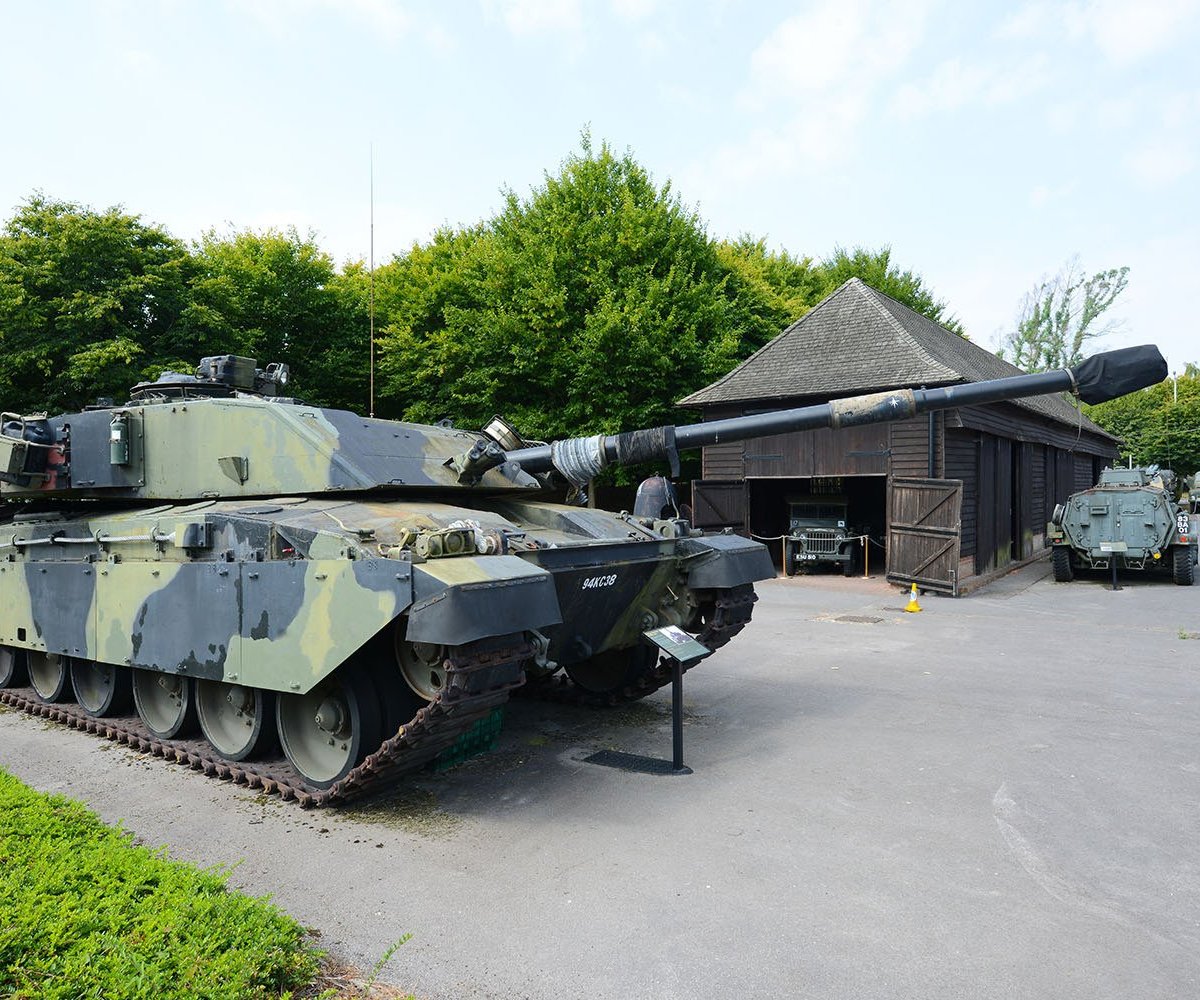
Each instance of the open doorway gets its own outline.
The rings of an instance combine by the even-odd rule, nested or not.
[[[871,550],[867,560],[872,571],[882,573],[885,567],[887,477],[883,475],[854,476],[775,478],[747,478],[750,534],[767,543],[776,567],[785,572],[796,567],[794,559],[790,564],[785,557],[784,536],[791,534],[794,521],[801,525],[808,523],[812,517],[828,519],[832,526],[843,520],[845,532],[853,536],[866,535]],[[853,570],[861,574],[863,565],[862,546],[857,544]],[[821,560],[814,560],[816,572],[826,568]]]

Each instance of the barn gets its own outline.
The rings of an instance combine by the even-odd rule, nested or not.
[[[1068,397],[1056,394],[1008,402],[956,408],[890,424],[803,431],[704,448],[701,479],[693,484],[693,511],[697,525],[712,529],[725,527],[771,541],[778,562],[792,504],[818,497],[836,497],[846,504],[848,521],[870,536],[869,559],[876,567],[884,559],[888,578],[954,594],[1043,552],[1046,526],[1056,503],[1094,484],[1101,469],[1117,457],[1117,440],[1079,412]],[[723,378],[678,402],[679,407],[700,408],[706,421],[900,388],[930,388],[1022,374],[1017,368],[854,277]]]

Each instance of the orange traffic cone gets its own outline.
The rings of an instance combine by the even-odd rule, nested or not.
[[[911,587],[910,597],[908,602],[904,609],[905,612],[921,612],[922,610],[918,602],[918,595],[917,586],[914,581]]]

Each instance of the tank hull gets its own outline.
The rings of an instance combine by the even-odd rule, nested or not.
[[[719,646],[749,619],[753,581],[775,575],[764,546],[733,536],[702,536],[675,522],[650,522],[612,513],[535,501],[476,496],[471,504],[381,499],[369,496],[208,501],[131,510],[81,504],[50,513],[16,513],[0,524],[0,650],[44,671],[110,668],[144,690],[171,685],[203,703],[202,692],[251,692],[276,699],[253,724],[273,728],[292,706],[300,723],[331,700],[377,718],[357,728],[380,732],[376,754],[349,750],[328,769],[309,747],[288,748],[284,759],[221,744],[222,726],[242,725],[242,713],[226,719],[221,701],[208,744],[148,730],[156,714],[94,712],[13,681],[0,692],[6,702],[192,762],[195,766],[262,784],[306,804],[345,801],[428,763],[529,680],[530,693],[558,700],[611,703],[648,694],[668,680],[641,636],[648,629],[674,623]],[[420,556],[420,539],[466,539],[459,552]],[[734,593],[738,611],[723,618],[716,606]],[[353,701],[349,679],[367,694]],[[370,781],[358,771],[370,761]]]

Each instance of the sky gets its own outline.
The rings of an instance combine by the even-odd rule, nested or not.
[[[1128,265],[1130,284],[1109,315],[1120,324],[1099,346],[1158,343],[1173,372],[1200,358],[1200,328],[1192,302],[1200,259],[1200,0],[1077,0],[1030,3],[845,0],[788,3],[721,0],[450,0],[440,3],[346,0],[0,0],[0,220],[35,192],[101,209],[118,204],[190,242],[206,230],[296,226],[340,262],[369,258],[373,227],[376,264],[427,238],[441,224],[472,224],[499,211],[505,189],[525,196],[579,147],[582,132],[632,156],[700,215],[715,238],[752,234],[773,248],[819,258],[840,246],[892,247],[894,263],[917,272],[978,344],[994,350],[1030,288],[1075,260],[1086,273]]]

